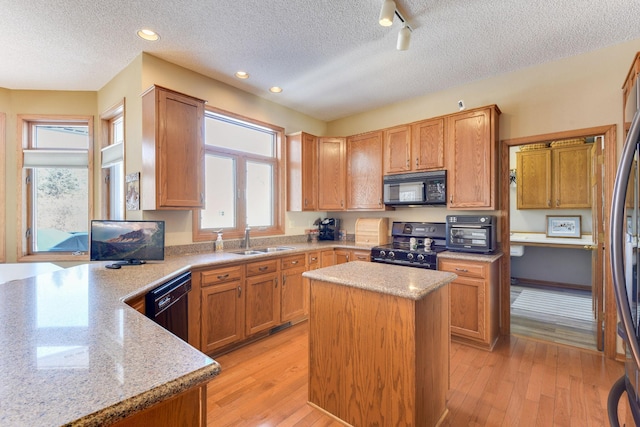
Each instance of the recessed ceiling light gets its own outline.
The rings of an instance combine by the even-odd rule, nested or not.
[[[282,92],[283,89],[277,86],[276,86],[269,88],[270,92],[274,93],[278,93]]]
[[[156,41],[161,37],[155,31],[147,29],[142,29],[137,31],[137,35],[141,38],[148,41]]]
[[[235,73],[235,76],[240,79],[247,79],[249,78],[249,74],[247,72],[243,71],[239,71]]]

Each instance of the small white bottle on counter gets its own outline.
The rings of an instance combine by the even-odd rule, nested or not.
[[[222,232],[218,232],[217,234],[217,238],[214,244],[214,247],[216,252],[221,251],[223,251],[224,247],[224,243],[222,237]]]

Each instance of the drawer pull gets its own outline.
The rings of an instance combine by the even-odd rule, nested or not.
[[[229,277],[229,276],[228,272],[227,274],[218,275],[217,277],[219,280],[223,280]]]
[[[268,269],[270,267],[266,266],[261,266],[257,269],[260,271],[264,271]]]
[[[311,261],[314,262],[318,260],[318,257],[311,257]]]
[[[294,265],[298,263],[298,261],[296,260],[294,261],[292,261],[291,264]]]
[[[463,272],[467,272],[470,270],[463,268],[457,268],[456,266],[455,271]]]
[[[239,299],[241,296],[242,291],[241,286],[238,286],[237,288],[238,294]]]

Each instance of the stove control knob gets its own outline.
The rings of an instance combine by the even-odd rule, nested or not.
[[[388,255],[389,258],[393,258],[395,257],[395,253],[392,251],[390,251]]]
[[[381,250],[379,253],[380,256],[383,257],[387,254],[386,253],[384,250]]]
[[[407,259],[409,260],[413,260],[414,256],[414,254],[410,253],[408,254],[407,255]]]
[[[417,260],[419,261],[423,261],[424,259],[424,255],[422,254],[418,254],[417,256]]]

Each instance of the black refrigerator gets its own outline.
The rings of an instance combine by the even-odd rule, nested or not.
[[[640,425],[640,307],[640,288],[638,278],[638,265],[640,265],[639,237],[640,225],[640,179],[639,158],[640,138],[640,111],[635,100],[632,105],[635,111],[625,142],[617,170],[610,216],[610,235],[611,261],[615,296],[619,315],[618,332],[625,344],[625,374],[615,383],[610,391],[608,405],[609,419],[612,426],[619,426],[617,411],[619,399],[626,395],[636,426]]]

